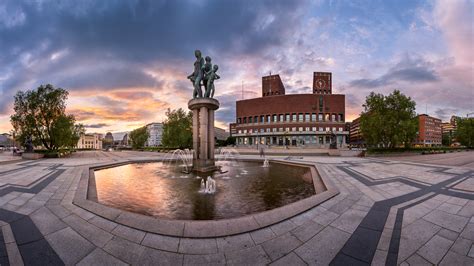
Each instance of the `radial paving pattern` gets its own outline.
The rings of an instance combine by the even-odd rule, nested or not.
[[[375,159],[320,157],[305,157],[301,160],[315,163],[319,169],[326,172],[341,193],[319,206],[290,219],[260,230],[228,237],[200,239],[170,237],[149,233],[115,223],[85,210],[72,203],[81,175],[93,164],[139,158],[157,158],[157,153],[133,152],[80,152],[70,158],[4,163],[0,165],[0,217],[1,223],[0,264],[50,264],[54,265],[127,264],[181,265],[212,264],[267,264],[292,265],[319,264],[350,265],[419,264],[474,265],[474,173],[472,168],[455,166],[441,166],[442,160],[433,165]],[[465,166],[471,166],[474,153],[455,153]],[[453,160],[445,154],[447,163]]]

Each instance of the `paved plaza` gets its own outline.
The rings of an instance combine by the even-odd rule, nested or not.
[[[295,157],[291,160],[314,163],[319,171],[326,173],[339,192],[336,196],[313,208],[292,218],[256,231],[225,237],[200,239],[172,237],[139,230],[105,219],[72,203],[82,175],[88,174],[88,166],[112,162],[121,162],[133,159],[158,159],[163,155],[149,152],[77,152],[68,158],[28,161],[13,161],[0,164],[0,222],[3,241],[0,245],[0,265],[120,265],[124,264],[143,265],[261,265],[265,264],[280,265],[397,265],[422,265],[426,264],[455,265],[474,265],[474,153],[470,152],[436,155],[430,157],[378,158],[334,157]],[[253,154],[243,158],[257,158]]]

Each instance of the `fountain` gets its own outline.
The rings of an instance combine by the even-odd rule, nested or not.
[[[213,220],[238,218],[248,215],[260,214],[314,196],[318,188],[313,181],[302,178],[307,176],[315,177],[311,166],[283,163],[275,161],[270,164],[268,158],[263,161],[243,160],[238,159],[239,153],[234,149],[226,148],[220,150],[216,159],[214,128],[215,111],[220,107],[219,101],[213,98],[214,90],[214,80],[219,78],[216,65],[212,66],[210,57],[206,57],[206,64],[197,49],[193,74],[187,77],[192,81],[194,89],[193,98],[188,103],[188,107],[193,113],[192,129],[193,139],[193,149],[175,150],[166,154],[161,162],[136,161],[108,168],[98,168],[93,173],[94,182],[90,183],[91,197],[100,203],[110,207],[155,217],[169,221],[178,220]],[[211,223],[205,225],[213,230],[217,228],[240,228],[239,230],[253,230],[257,228],[241,228],[242,224],[224,221],[225,226],[213,228]],[[300,211],[308,207],[293,208],[288,206],[288,218],[294,215],[295,210]],[[270,215],[274,220],[270,224],[282,219],[280,215]],[[308,206],[305,200],[301,206]],[[201,88],[204,84],[205,94]],[[216,195],[218,185],[220,189]],[[178,167],[169,167],[173,164]]]
[[[268,168],[270,166],[269,163],[268,159],[265,159],[263,163],[263,167],[266,168]]]
[[[200,193],[209,194],[213,194],[215,193],[217,189],[216,182],[212,177],[208,176],[206,181],[203,180],[205,179],[201,179]]]

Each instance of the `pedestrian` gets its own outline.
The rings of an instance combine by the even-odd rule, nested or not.
[[[261,145],[260,150],[260,157],[264,157],[265,156],[264,152],[264,148],[263,145]]]

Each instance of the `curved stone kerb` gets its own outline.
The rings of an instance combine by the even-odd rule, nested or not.
[[[188,103],[188,108],[191,110],[198,109],[202,107],[206,107],[211,110],[217,110],[219,107],[219,103],[216,99],[210,98],[194,98],[196,99],[191,99]]]

